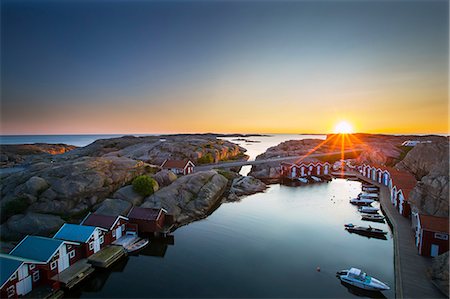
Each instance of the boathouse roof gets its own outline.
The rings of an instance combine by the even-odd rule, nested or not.
[[[395,168],[387,168],[391,177],[393,185],[397,186],[398,191],[399,190],[403,190],[402,191],[406,201],[407,199],[408,201],[409,195],[412,190],[416,185],[417,181],[415,177],[411,174],[410,173],[405,171],[401,171]]]
[[[2,287],[17,270],[23,263],[23,261],[18,260],[9,258],[5,256],[0,256],[0,284]]]
[[[449,232],[449,218],[447,217],[440,217],[428,215],[419,214],[420,221],[421,227],[425,230],[436,232],[443,232],[448,234]]]
[[[82,225],[68,224],[66,222],[54,236],[53,238],[58,239],[80,242],[86,243],[90,238],[94,232],[98,227],[92,226]],[[99,228],[103,230],[105,229],[101,228]]]
[[[100,227],[108,230],[113,228],[113,227],[116,223],[120,219],[128,220],[129,219],[123,216],[118,216],[102,215],[93,213],[89,213],[85,219],[80,223],[84,226],[89,226]]]
[[[167,159],[162,163],[161,167],[164,168],[175,168],[184,169],[187,165],[189,163],[193,165],[191,166],[196,166],[189,160],[171,160]]]
[[[138,207],[133,207],[128,214],[128,217],[131,218],[145,220],[158,220],[160,215],[163,211],[166,212],[162,209],[148,208]]]
[[[54,255],[61,245],[67,242],[60,240],[49,238],[37,236],[31,236],[27,235],[9,254],[19,257],[25,258],[42,262],[48,262],[53,255]],[[78,243],[74,243],[68,242],[74,245]]]

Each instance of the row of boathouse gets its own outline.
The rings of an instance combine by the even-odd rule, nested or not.
[[[94,257],[102,252],[113,248],[118,249],[115,254],[119,253],[118,257],[124,256],[125,250],[119,245],[122,239],[139,234],[165,234],[169,232],[173,221],[172,217],[163,209],[133,207],[126,216],[112,216],[89,213],[80,224],[64,224],[52,238],[28,235],[7,254],[0,254],[1,273],[1,298],[15,298],[29,294],[35,288],[45,288],[49,290],[46,294],[55,295],[63,287],[68,287],[72,278],[80,280],[80,276],[85,276],[94,271],[89,263],[96,266]],[[68,280],[61,278],[70,272],[74,272]]]
[[[332,165],[328,162],[294,163],[281,163],[281,176],[290,180],[294,180],[305,177],[312,176],[328,176],[340,165],[351,170],[356,171],[366,178],[376,183],[386,186],[390,191],[390,200],[400,214],[404,217],[410,218],[412,222],[412,227],[416,246],[420,255],[433,257],[449,251],[449,221],[448,217],[440,217],[428,215],[412,210],[411,205],[409,201],[411,192],[417,184],[416,178],[408,172],[397,169],[393,167],[377,166],[366,164],[355,166],[342,161]]]

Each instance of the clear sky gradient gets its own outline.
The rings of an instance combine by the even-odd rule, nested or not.
[[[210,1],[35,1],[2,1],[1,20],[1,116],[2,134],[150,133],[192,132],[295,133],[326,133],[332,131],[334,124],[343,119],[351,123],[356,131],[390,133],[448,133],[448,125],[449,9],[447,1]]]

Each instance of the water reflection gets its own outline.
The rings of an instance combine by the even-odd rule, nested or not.
[[[347,288],[348,292],[359,297],[374,298],[387,298],[382,292],[378,291],[370,291],[361,289],[351,285],[345,282],[341,281],[341,284],[345,287]]]

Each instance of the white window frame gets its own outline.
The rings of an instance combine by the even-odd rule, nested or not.
[[[71,250],[68,254],[70,259],[74,258],[75,256],[75,250]]]
[[[121,225],[122,231],[123,232],[125,232],[125,224],[123,224]]]
[[[40,278],[40,274],[39,271],[35,271],[32,275],[33,282],[37,282]]]
[[[444,240],[448,240],[449,238],[450,237],[446,234],[442,233],[434,233],[434,238],[437,239]]]
[[[112,237],[115,238],[116,236],[116,229],[112,230]]]
[[[94,249],[94,245],[93,242],[89,242],[89,250],[93,250]]]
[[[34,270],[35,268],[35,264],[30,264],[29,267],[30,270]]]
[[[100,244],[103,244],[104,242],[104,236],[100,236],[99,239]]]
[[[12,285],[8,287],[7,290],[7,294],[8,298],[12,297],[14,296],[16,292],[15,293],[16,289],[15,291],[15,285]]]
[[[58,261],[56,259],[54,262],[53,260],[50,264],[50,269],[52,270],[56,269],[58,265]]]
[[[10,281],[12,281],[16,279],[17,277],[17,272],[14,272],[13,276],[12,274],[9,280]]]

